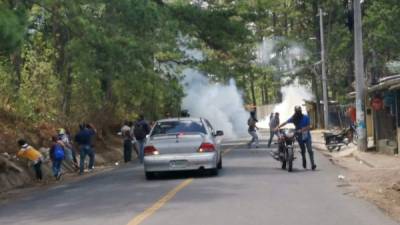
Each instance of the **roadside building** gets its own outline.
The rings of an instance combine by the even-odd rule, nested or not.
[[[400,141],[400,75],[396,75],[383,78],[380,79],[377,84],[368,87],[368,93],[367,104],[372,112],[373,123],[371,127],[373,128],[375,146],[378,151],[390,154],[397,154],[398,152]]]
[[[393,75],[395,76],[390,76],[379,79],[375,84],[369,86],[365,102],[366,110],[366,119],[367,131],[369,139],[369,147],[383,153],[392,154],[397,154],[400,146],[400,75]],[[355,92],[348,93],[348,97],[354,99],[355,97]]]

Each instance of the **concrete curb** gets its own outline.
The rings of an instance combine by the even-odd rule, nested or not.
[[[328,152],[326,148],[324,147],[314,145],[313,148],[317,150],[322,154],[330,159],[335,158],[335,156]],[[351,153],[351,157],[358,161],[362,162],[362,163],[371,168],[375,168],[375,166],[371,163],[361,158],[357,155],[357,152],[356,152],[352,154]],[[336,157],[339,158],[343,158],[341,157]]]

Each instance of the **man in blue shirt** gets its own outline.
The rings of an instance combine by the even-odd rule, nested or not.
[[[311,169],[314,170],[316,169],[316,165],[314,162],[314,157],[312,147],[312,141],[310,131],[310,120],[308,116],[303,114],[300,106],[296,106],[294,115],[290,118],[284,123],[277,127],[277,129],[278,129],[284,126],[289,123],[293,123],[295,126],[296,130],[299,134],[297,138],[301,151],[303,166],[304,170],[305,169],[307,168],[306,157],[306,147],[307,149],[311,163]]]
[[[82,124],[78,127],[80,127],[80,131],[78,133],[75,137],[75,142],[79,145],[80,153],[80,170],[79,174],[82,175],[84,171],[84,167],[85,159],[88,154],[89,158],[89,166],[88,164],[89,172],[93,170],[95,154],[93,149],[92,142],[92,137],[96,134],[96,130],[93,125],[89,124]]]

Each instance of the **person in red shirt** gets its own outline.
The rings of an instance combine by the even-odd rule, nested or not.
[[[356,108],[354,106],[350,106],[347,111],[347,114],[351,121],[353,125],[356,123]]]

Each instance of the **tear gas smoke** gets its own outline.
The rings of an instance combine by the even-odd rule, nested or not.
[[[294,113],[294,106],[301,106],[303,114],[307,114],[305,106],[305,101],[309,100],[313,100],[314,96],[313,95],[306,86],[300,85],[295,80],[294,84],[287,86],[281,88],[281,92],[283,95],[283,101],[275,106],[273,112],[278,112],[279,114],[280,122],[282,123],[288,120]],[[269,128],[269,115],[265,115],[267,116],[261,120],[257,125],[261,128]],[[292,125],[288,125],[289,128]]]
[[[187,109],[192,117],[202,117],[208,119],[213,125],[215,130],[223,130],[226,137],[230,138],[239,136],[247,133],[247,121],[249,114],[245,109],[243,99],[241,94],[237,88],[235,82],[232,78],[228,84],[212,83],[205,75],[194,69],[184,69],[183,73],[185,76],[183,80],[183,84],[186,95],[183,100],[182,105],[182,109]]]
[[[297,65],[297,61],[308,59],[307,52],[301,45],[294,43],[290,43],[286,48],[278,50],[276,47],[279,42],[279,38],[264,38],[260,45],[258,47],[256,51],[257,58],[256,63],[260,66],[271,66],[277,73],[294,74],[301,68]],[[282,102],[275,106],[273,112],[278,112],[280,115],[280,119],[281,123],[285,121],[293,115],[295,106],[300,105],[303,109],[303,113],[307,113],[304,104],[304,100],[313,100],[313,95],[310,90],[310,88],[304,85],[300,85],[297,80],[292,84],[281,88],[282,98]],[[269,128],[269,114],[263,118],[259,118],[262,120],[257,125],[261,128]]]

